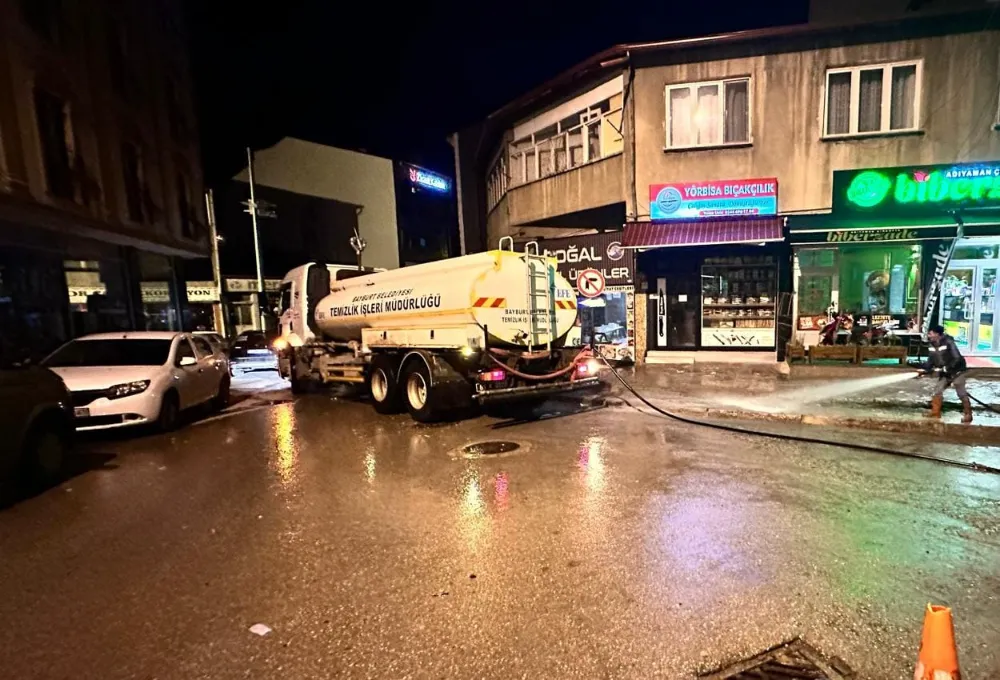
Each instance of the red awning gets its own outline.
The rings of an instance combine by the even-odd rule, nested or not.
[[[626,224],[622,240],[623,246],[627,248],[650,248],[691,246],[736,243],[756,243],[783,240],[783,218],[777,216],[768,218],[684,221],[670,222],[635,222]]]

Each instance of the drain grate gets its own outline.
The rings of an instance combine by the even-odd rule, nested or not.
[[[816,650],[800,639],[797,639],[781,645],[749,659],[743,660],[726,668],[714,672],[699,676],[700,680],[850,680],[855,677],[850,668],[839,658],[826,659]]]
[[[483,455],[495,455],[512,452],[520,448],[519,443],[508,441],[487,441],[468,445],[463,448],[463,452],[467,455],[472,455],[476,456]]]

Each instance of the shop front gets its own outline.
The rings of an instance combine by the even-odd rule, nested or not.
[[[897,342],[918,346],[921,333],[932,323],[941,322],[966,354],[999,355],[1000,347],[992,329],[997,309],[996,280],[1000,265],[1000,163],[988,163],[851,170],[834,172],[831,213],[788,217],[789,237],[794,251],[796,339],[806,347],[821,343],[821,329],[837,314],[850,318],[852,328],[839,330],[842,343],[887,334]]]
[[[245,331],[260,328],[261,325],[256,317],[256,309],[254,305],[254,298],[257,294],[257,279],[245,277],[225,277],[224,282],[224,304],[227,326],[233,335],[237,335]],[[267,329],[274,328],[278,322],[272,312],[280,303],[280,295],[281,279],[264,278],[265,302],[263,313],[265,318],[263,326]]]
[[[576,329],[572,332],[568,342],[573,345],[589,345],[592,340],[604,357],[615,362],[630,363],[635,360],[635,305],[634,290],[635,252],[622,247],[622,232],[611,232],[556,239],[547,239],[541,242],[541,251],[557,260],[558,270],[576,289],[581,272],[590,269],[600,272],[603,280],[603,291],[594,297],[588,297],[578,293],[577,305],[579,310]]]
[[[651,221],[626,224],[623,241],[626,248],[637,252],[639,288],[646,297],[645,346],[650,353],[678,351],[749,351],[774,352],[778,344],[779,300],[789,275],[788,256],[781,219],[777,214],[777,179],[763,178],[676,184],[650,185]]]

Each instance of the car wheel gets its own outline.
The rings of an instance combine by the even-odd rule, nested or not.
[[[162,432],[169,432],[175,430],[178,424],[180,412],[178,395],[173,390],[165,394],[161,403],[161,407],[157,421],[157,427]]]
[[[227,377],[223,377],[220,381],[217,392],[213,400],[212,405],[214,410],[221,411],[229,405],[230,393],[230,379]]]
[[[401,397],[398,380],[398,362],[386,356],[378,356],[373,361],[368,377],[368,386],[375,411],[380,414],[392,414],[399,413],[401,409]]]
[[[422,360],[412,360],[407,364],[402,373],[401,387],[402,399],[411,417],[418,422],[425,423],[435,422],[439,418],[440,414],[437,408],[437,396],[433,388],[428,368]]]
[[[43,483],[50,482],[57,477],[62,470],[69,445],[69,438],[66,430],[62,424],[52,419],[40,423],[28,437],[22,456],[23,471],[28,479],[33,482]]]

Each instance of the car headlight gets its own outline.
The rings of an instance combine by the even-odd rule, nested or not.
[[[112,386],[108,390],[107,398],[112,400],[129,396],[143,392],[150,386],[150,380],[141,380]]]

